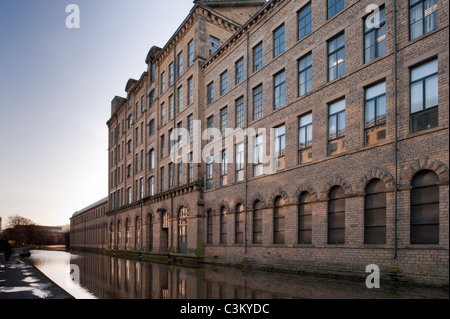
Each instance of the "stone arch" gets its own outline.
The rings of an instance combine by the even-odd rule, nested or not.
[[[331,177],[325,185],[322,190],[322,191],[328,198],[328,194],[332,187],[337,186],[341,186],[344,190],[346,195],[349,195],[353,193],[352,187],[350,183],[345,179],[341,177],[336,174]]]
[[[449,171],[446,165],[440,161],[431,159],[426,156],[417,159],[411,164],[407,164],[403,167],[403,171],[400,176],[400,184],[404,186],[410,186],[412,179],[419,171],[424,170],[429,170],[435,172],[439,178],[439,182],[448,182],[449,178]]]
[[[387,170],[376,167],[374,167],[369,170],[365,172],[360,180],[359,179],[358,185],[360,188],[361,192],[364,192],[367,185],[372,179],[379,179],[383,181],[387,189],[389,188],[393,188],[395,185],[395,181],[393,177]]]
[[[225,207],[228,213],[230,213],[231,212],[229,204],[224,200],[222,200],[218,205],[218,209],[219,215],[222,208],[223,207]]]
[[[175,213],[178,217],[178,214],[180,210],[182,207],[187,208],[188,212],[188,214],[189,216],[191,212],[190,207],[186,200],[185,199],[181,199],[175,207],[176,207]]]
[[[233,212],[237,211],[236,210],[236,206],[240,204],[241,205],[243,206],[244,211],[246,210],[246,206],[245,201],[242,197],[239,197],[235,200],[234,200],[232,208]]]
[[[303,183],[298,187],[296,192],[294,196],[295,196],[295,200],[297,201],[297,204],[300,197],[303,192],[308,192],[313,198],[317,198],[318,196],[316,189],[311,184],[307,183]]]
[[[250,201],[251,205],[252,209],[253,208],[256,201],[260,201],[263,207],[265,207],[267,206],[266,202],[264,198],[260,193],[256,193],[251,199]]]
[[[269,203],[273,208],[276,198],[280,196],[284,198],[285,202],[285,204],[288,204],[289,202],[289,197],[286,191],[282,190],[281,188],[277,188],[273,194],[271,196],[269,202]]]

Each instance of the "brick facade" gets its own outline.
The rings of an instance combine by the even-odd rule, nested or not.
[[[344,7],[332,17],[327,18],[326,1],[294,1],[272,0],[243,9],[197,1],[192,11],[164,48],[152,48],[147,58],[148,69],[139,80],[130,80],[126,86],[127,98],[115,97],[108,126],[111,135],[109,149],[109,209],[106,213],[108,239],[106,245],[108,251],[137,251],[153,253],[178,253],[199,258],[206,262],[320,273],[363,275],[367,264],[378,264],[386,276],[390,274],[417,281],[448,283],[448,164],[449,95],[448,84],[448,1],[437,1],[437,24],[422,35],[410,40],[409,9],[407,1],[397,2],[397,43],[395,43],[394,1],[344,1]],[[173,160],[169,155],[169,134],[179,124],[186,129],[189,115],[201,122],[203,131],[211,118],[217,131],[225,123],[227,128],[268,129],[284,126],[284,156],[277,158],[277,170],[268,174],[254,174],[253,156],[254,136],[242,140],[245,160],[242,173],[236,174],[236,140],[227,145],[220,135],[211,142],[201,141],[202,150],[211,149],[215,159],[209,172],[207,163],[193,164],[193,177],[188,181],[188,164],[183,162],[181,184],[178,184],[178,166],[174,164],[174,175],[168,173]],[[431,244],[412,244],[411,207],[414,178],[427,170],[435,173],[438,192],[438,241]],[[410,110],[412,71],[429,61],[437,61],[437,124],[413,133]],[[368,244],[365,239],[368,228],[365,216],[371,182],[380,180],[382,185],[384,232],[383,243]],[[364,46],[366,7],[374,3],[385,12],[385,34],[378,37],[385,47],[378,56],[366,62]],[[383,125],[365,130],[366,105],[370,99],[368,91],[380,83],[384,84],[385,113]],[[326,61],[333,58],[332,40],[343,34],[345,71],[330,82],[330,64]],[[331,140],[332,106],[345,100],[345,135]],[[312,113],[312,147],[299,154],[301,117]],[[310,54],[312,85],[306,94],[299,93],[299,61]],[[338,186],[344,197],[336,199],[341,208],[335,229],[340,235],[339,243],[330,243],[333,194]],[[299,15],[310,4],[311,29],[299,39]],[[310,221],[306,231],[311,234],[308,243],[299,242],[301,218]],[[275,31],[284,30],[284,49],[274,54]],[[227,149],[226,183],[222,181],[221,151]],[[256,70],[253,53],[262,44],[262,66]],[[220,48],[210,56],[209,41],[211,35],[220,40]],[[304,218],[299,212],[304,206],[301,197],[309,193],[307,206],[312,215]],[[263,137],[262,147],[267,153],[275,137],[268,134]],[[193,79],[193,102],[188,105],[188,79]],[[188,66],[188,43],[193,43],[193,64]],[[178,112],[178,90],[182,86],[183,110]],[[178,76],[178,55],[183,52],[183,72]],[[155,194],[150,194],[148,181],[152,175],[155,179]],[[149,167],[149,155],[153,148],[155,152],[154,170]],[[255,116],[253,108],[262,97],[261,113]],[[227,72],[226,93],[221,88],[221,76]],[[207,98],[207,86],[213,82],[212,101]],[[169,84],[171,62],[174,66],[174,85]],[[161,75],[165,72],[165,92],[161,92]],[[156,125],[154,134],[148,134],[151,119]],[[165,155],[161,158],[161,142],[164,134]],[[171,95],[174,103],[174,117],[170,118]],[[165,124],[161,123],[162,103],[165,107]],[[150,106],[149,95],[155,91],[155,102]],[[237,84],[236,74],[242,71],[244,78]],[[164,166],[164,188],[161,188],[161,170]],[[380,138],[374,143],[367,143],[375,134]],[[279,92],[283,92],[283,101],[278,108]],[[131,188],[131,202],[127,201],[127,188]],[[141,177],[145,194],[139,194]],[[249,17],[238,20],[239,11]],[[242,70],[236,73],[240,61],[244,62]],[[142,113],[140,101],[143,95],[145,103]],[[129,165],[133,168],[129,178],[126,171]],[[131,114],[133,121],[128,128],[128,119]],[[119,123],[121,128],[115,137],[115,130]],[[126,147],[131,140],[131,153]],[[300,160],[309,153],[308,161]],[[141,126],[145,130],[141,141]],[[169,222],[163,223],[165,213]],[[279,83],[285,87],[278,91]]]

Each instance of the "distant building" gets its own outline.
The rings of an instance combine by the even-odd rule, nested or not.
[[[2,231],[2,217],[0,217],[0,234]]]
[[[113,97],[109,127],[109,198],[100,201],[106,212],[94,216],[91,209],[72,216],[73,246],[86,247],[94,245],[109,253],[145,254],[149,256],[172,253],[206,262],[332,274],[364,274],[367,264],[378,264],[386,276],[397,268],[403,277],[411,280],[448,282],[449,99],[448,16],[444,1],[433,1],[431,8],[425,8],[425,1],[407,2],[377,2],[377,18],[365,11],[374,1],[301,1],[285,0],[253,1],[194,1],[194,7],[164,48],[152,47],[146,57],[147,69],[138,80],[130,79],[125,86],[126,97]],[[258,134],[226,144],[226,138],[241,128]],[[195,145],[212,151],[203,158],[195,150]],[[199,120],[203,139],[195,133]],[[179,154],[186,146],[190,148],[185,157]],[[179,127],[188,133],[178,134]],[[90,223],[82,216],[93,217]]]

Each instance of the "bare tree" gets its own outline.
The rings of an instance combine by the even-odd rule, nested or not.
[[[17,226],[24,226],[35,225],[35,223],[31,220],[27,218],[20,216],[17,213],[16,215],[8,217],[7,226],[7,228],[14,228]]]

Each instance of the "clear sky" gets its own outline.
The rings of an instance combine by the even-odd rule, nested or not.
[[[146,69],[145,58],[152,45],[163,47],[193,7],[193,0],[0,0],[0,215],[5,223],[9,216],[18,214],[42,225],[65,225],[75,212],[107,196],[108,169],[107,164],[107,145],[108,135],[106,123],[110,116],[111,101],[115,95],[126,97],[124,89],[129,78],[138,79]],[[80,29],[70,29],[66,28],[66,6],[74,3],[80,8]]]

